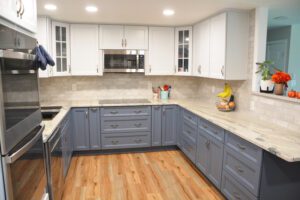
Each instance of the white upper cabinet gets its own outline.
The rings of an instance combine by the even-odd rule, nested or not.
[[[39,17],[37,23],[37,32],[36,37],[39,44],[40,45],[42,45],[48,53],[52,56],[51,41],[51,21],[49,18],[45,17]],[[48,77],[52,75],[52,66],[47,65],[47,66],[46,70],[43,70],[39,69],[39,76],[40,78],[44,78]]]
[[[242,11],[230,11],[216,16],[211,19],[210,31],[210,77],[213,78],[229,80],[243,80],[247,79],[248,52],[249,30],[249,13]]]
[[[193,74],[194,76],[207,77],[209,76],[209,71],[210,65],[209,67],[210,61],[209,63],[210,56],[209,52],[210,46],[210,20],[206,20],[194,26],[193,31]]]
[[[124,29],[124,39],[125,44],[124,44],[126,49],[144,49],[144,50],[148,49],[148,27],[142,26],[125,26]]]
[[[175,29],[175,61],[176,75],[191,75],[192,71],[192,38],[193,40],[192,33],[192,27],[179,27]]]
[[[100,46],[99,44],[100,49],[120,49],[124,48],[124,28],[123,26],[113,25],[100,25],[100,37],[99,35],[100,41]]]
[[[19,26],[24,28],[33,33],[37,32],[37,11],[36,0],[0,0],[0,16],[13,23]]]
[[[168,27],[149,27],[149,64],[146,68],[146,74],[149,75],[171,75],[175,74],[176,68],[175,70],[174,59],[174,50],[175,52],[174,45],[175,41],[174,38],[175,34],[174,33],[174,28]]]
[[[98,75],[102,74],[102,70],[99,66],[98,39],[98,25],[90,25],[74,24],[70,24],[70,30],[71,62],[71,75]]]
[[[53,69],[53,76],[66,76],[71,74],[70,61],[70,41],[69,24],[62,23],[56,22],[52,22],[52,43],[53,57],[55,61],[55,65]],[[82,48],[82,52],[86,51]]]
[[[99,48],[102,49],[148,49],[148,27],[140,26],[129,26],[109,25],[100,25],[100,34],[99,38],[100,38]]]
[[[210,21],[211,21],[210,28],[210,77],[213,78],[221,79],[225,78],[225,63],[226,43],[226,13],[213,17]]]

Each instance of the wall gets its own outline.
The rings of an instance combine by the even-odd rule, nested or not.
[[[72,100],[89,99],[93,100],[104,99],[117,99],[148,98],[152,98],[152,87],[161,86],[165,84],[171,85],[173,87],[171,94],[173,98],[194,98],[198,97],[197,90],[198,92],[199,82],[197,78],[188,77],[154,76],[146,76],[139,74],[116,74],[104,74],[104,76],[98,77],[59,77],[43,79],[40,79],[40,98],[42,102],[54,100]]]
[[[289,65],[288,72],[294,76],[292,77],[296,79],[294,80],[298,80],[295,83],[296,86],[291,89],[293,89],[299,91],[300,91],[300,58],[299,54],[300,50],[300,24],[296,24],[298,25],[293,25],[291,29],[291,36],[289,61]]]

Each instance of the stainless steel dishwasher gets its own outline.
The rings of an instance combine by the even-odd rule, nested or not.
[[[56,131],[48,141],[48,142],[43,145],[45,145],[46,153],[46,158],[47,180],[49,196],[50,200],[60,200],[62,197],[64,187],[65,177],[64,179],[63,167],[62,140],[62,136],[61,127],[58,127]]]

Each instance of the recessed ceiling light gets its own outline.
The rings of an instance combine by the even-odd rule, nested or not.
[[[43,7],[47,10],[53,11],[57,9],[57,6],[53,4],[47,4]]]
[[[98,8],[94,6],[86,6],[85,10],[86,8],[86,11],[90,12],[94,13],[92,12],[97,12],[98,10]]]
[[[175,11],[170,9],[165,9],[164,11],[163,9],[163,14],[166,16],[171,16],[175,14]]]

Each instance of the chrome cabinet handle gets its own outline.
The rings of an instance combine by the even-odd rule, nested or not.
[[[224,78],[224,64],[221,69],[221,73]]]
[[[233,194],[236,199],[240,200],[241,198],[241,197],[238,193],[234,192],[234,194]]]
[[[137,123],[139,124],[133,124],[137,127],[141,127],[142,125],[142,123]]]
[[[112,145],[113,143],[114,145],[119,143],[119,141],[117,140],[115,141],[111,141]]]
[[[114,114],[118,114],[118,111],[112,111],[109,113]]]
[[[186,132],[187,132],[190,136],[191,132],[187,130]]]
[[[246,147],[242,145],[238,144],[237,144],[239,148],[239,149],[244,150],[246,149]]]
[[[136,139],[135,142],[137,143],[141,143],[142,141],[142,139]]]
[[[96,112],[97,110],[97,108],[91,108],[91,111]]]
[[[136,114],[138,114],[142,112],[141,110],[138,110],[134,111]]]
[[[152,72],[151,65],[149,65],[149,73],[151,73]]]
[[[201,65],[199,65],[198,68],[198,73],[201,74]]]
[[[207,140],[206,143],[205,143],[207,148],[209,148],[210,144],[210,140]]]
[[[209,128],[205,125],[203,125],[203,128],[207,129]]]
[[[234,167],[236,168],[236,169],[239,173],[243,173],[245,171],[239,166]]]
[[[85,112],[86,118],[88,118],[88,111]]]
[[[116,128],[120,125],[114,124],[110,126],[113,128]]]
[[[124,47],[124,39],[122,39],[121,46]]]
[[[125,47],[127,47],[127,39],[125,39]]]

